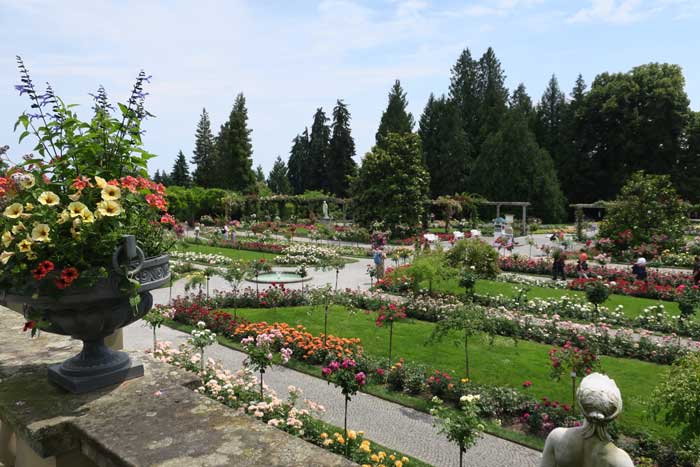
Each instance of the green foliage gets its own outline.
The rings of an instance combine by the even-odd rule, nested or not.
[[[224,208],[222,201],[229,193],[222,189],[215,188],[209,189],[198,187],[187,188],[174,186],[167,189],[167,198],[171,213],[178,219],[192,222],[204,215],[208,215],[219,216],[223,214]]]
[[[191,161],[196,167],[193,173],[193,181],[195,185],[207,188],[215,186],[215,179],[216,171],[214,167],[215,161],[215,146],[214,137],[211,130],[211,125],[207,111],[203,109],[201,117],[196,130],[194,155]]]
[[[428,282],[428,291],[432,292],[434,282],[439,279],[444,279],[453,274],[455,271],[448,267],[445,261],[445,257],[443,253],[439,251],[435,252],[425,252],[415,257],[413,262],[407,272],[408,276],[411,277],[414,292],[419,292],[421,282]]]
[[[292,188],[289,181],[287,168],[283,160],[278,156],[268,176],[267,184],[274,194],[281,194],[286,195],[291,194]]]
[[[255,183],[255,175],[252,169],[252,146],[250,134],[253,131],[247,128],[248,118],[245,98],[242,94],[238,94],[228,120],[221,128],[216,141],[216,156],[214,169],[217,187],[245,192],[251,189]]]
[[[350,179],[356,174],[357,168],[356,164],[353,158],[355,155],[355,145],[354,140],[351,134],[350,121],[350,114],[347,106],[342,100],[338,100],[336,105],[333,110],[332,135],[330,139],[328,151],[327,171],[326,175],[328,179],[327,186],[328,191],[332,194],[339,197],[345,197],[348,195]]]
[[[311,186],[312,180],[312,176],[310,172],[309,149],[310,144],[308,130],[306,130],[300,135],[298,135],[294,138],[288,162],[288,177],[294,194],[302,194],[307,188]]]
[[[465,355],[465,373],[467,378],[470,378],[470,373],[468,343],[468,338],[484,329],[486,321],[486,317],[485,310],[480,306],[472,303],[468,303],[458,307],[443,316],[436,324],[430,337],[429,342],[439,342],[449,336],[453,336],[455,346],[463,346]]]
[[[464,239],[457,242],[446,254],[446,260],[449,265],[454,268],[459,268],[471,271],[479,277],[487,279],[495,278],[499,272],[498,263],[498,252],[492,247],[486,243],[478,239]]]
[[[189,168],[185,157],[182,151],[180,150],[177,157],[172,170],[169,180],[170,184],[179,186],[188,187],[191,182],[191,178],[189,172]]]
[[[376,134],[376,146],[386,148],[385,143],[386,138],[392,133],[400,135],[410,134],[413,130],[414,122],[413,116],[406,110],[408,102],[406,98],[406,94],[401,86],[400,81],[396,80],[389,93],[387,109],[383,112],[378,130]]]
[[[383,222],[386,227],[393,231],[402,224],[412,228],[418,224],[425,211],[429,182],[429,176],[422,163],[420,138],[413,134],[402,135],[390,134],[384,140],[383,147],[375,146],[372,151],[366,154],[358,176],[353,182],[353,208],[356,221],[361,225],[368,228],[375,222]]]
[[[585,288],[585,293],[588,300],[591,303],[595,306],[596,311],[598,310],[598,306],[606,302],[610,294],[610,290],[608,285],[602,280],[595,280],[588,283]]]
[[[314,114],[309,143],[308,165],[305,169],[306,173],[304,190],[326,190],[328,182],[327,174],[329,169],[328,160],[330,133],[330,128],[328,125],[328,119],[322,108],[318,108]]]
[[[466,188],[472,160],[472,152],[463,129],[459,109],[454,103],[443,96],[437,99],[431,94],[420,120],[418,133],[421,137],[423,153],[423,159],[430,176],[431,197],[435,198],[440,195],[449,195],[461,192]]]
[[[505,118],[503,125],[497,130],[489,133],[484,142],[472,173],[471,182],[474,190],[489,199],[503,199],[532,202],[531,212],[549,222],[559,221],[564,216],[564,200],[552,161],[547,152],[539,147],[523,115],[515,111],[510,111]]]
[[[480,399],[480,395],[465,395],[460,398],[459,405],[459,409],[455,411],[444,406],[443,401],[436,396],[432,399],[433,407],[430,412],[435,418],[434,424],[439,428],[439,432],[445,435],[449,441],[456,443],[459,447],[460,455],[460,467],[461,467],[464,453],[475,444],[481,433],[484,429],[483,425],[477,414],[477,403]]]
[[[652,398],[652,413],[657,416],[663,412],[665,422],[671,426],[682,426],[682,437],[687,440],[700,438],[700,354],[696,352],[690,352],[687,356],[679,360],[672,366],[669,375],[655,388]]]
[[[664,247],[678,247],[683,238],[686,221],[686,205],[679,197],[671,182],[670,176],[645,174],[644,172],[636,172],[626,182],[616,199],[611,203],[606,212],[604,221],[600,228],[600,235],[617,240],[620,233],[629,230],[628,236],[624,241],[614,243],[620,248],[636,247],[644,243],[663,243]]]

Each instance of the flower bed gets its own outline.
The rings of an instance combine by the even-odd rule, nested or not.
[[[170,258],[184,262],[191,262],[212,265],[230,265],[234,263],[234,260],[222,255],[202,253],[173,251],[170,255]]]
[[[275,259],[275,263],[283,265],[298,265],[302,264],[311,265],[317,265],[325,263],[339,257],[334,249],[321,247],[310,244],[297,243],[286,247],[282,251],[280,256]]]

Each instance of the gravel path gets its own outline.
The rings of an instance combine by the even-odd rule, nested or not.
[[[458,452],[456,447],[445,439],[432,425],[429,415],[384,400],[370,395],[359,393],[350,403],[348,424],[352,429],[364,430],[369,439],[425,461],[437,467],[450,467],[458,465]],[[288,385],[293,385],[303,390],[303,396],[325,406],[327,410],[322,419],[341,427],[343,420],[343,397],[337,389],[320,379],[283,367],[275,366],[265,376],[265,382],[277,392],[280,397],[286,397]],[[493,436],[486,434],[465,455],[465,465],[471,467],[534,467],[538,465],[540,456],[539,452]],[[141,350],[152,347],[152,333],[141,321],[124,329],[124,348]],[[222,361],[225,367],[235,370],[242,366],[246,354],[218,345],[208,348],[206,356]],[[170,341],[176,346],[186,340],[187,334],[165,327],[159,330],[159,339]]]

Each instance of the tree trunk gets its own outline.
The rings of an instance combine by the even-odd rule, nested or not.
[[[153,326],[153,346],[154,354],[156,351],[156,345],[157,341],[156,334],[156,326]]]
[[[327,301],[325,305],[324,318],[324,330],[323,343],[323,347],[326,348],[327,337],[327,333],[328,313],[328,303]]]
[[[344,427],[345,449],[345,453],[346,457],[348,456],[349,452],[349,445],[347,435],[347,424],[348,404],[349,398],[346,394],[345,396],[345,400],[344,421]]]
[[[468,348],[468,334],[466,330],[465,332],[464,343],[465,356],[465,360],[466,376],[468,380],[470,377],[469,359]]]
[[[392,354],[393,334],[393,320],[391,320],[389,325],[390,329],[389,342],[389,363],[391,366],[392,360]]]
[[[263,384],[263,376],[264,372],[262,369],[260,372],[260,390],[261,402],[264,401]]]

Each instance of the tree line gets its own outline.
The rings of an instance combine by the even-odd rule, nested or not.
[[[246,192],[254,190],[256,182],[264,181],[272,192],[298,194],[308,190],[321,190],[339,197],[353,196],[372,203],[365,190],[378,196],[393,176],[398,188],[407,188],[406,176],[421,177],[415,188],[426,198],[469,192],[492,200],[533,202],[533,214],[552,222],[566,217],[566,204],[612,199],[630,175],[639,170],[659,174],[669,174],[682,197],[696,202],[700,200],[697,190],[700,165],[700,113],[690,110],[682,69],[677,65],[653,63],[638,66],[627,72],[598,74],[588,87],[580,74],[568,96],[553,74],[540,100],[534,104],[523,83],[511,91],[505,87],[505,71],[491,47],[477,59],[465,48],[450,71],[450,83],[446,94],[431,94],[417,123],[407,109],[407,97],[398,80],[393,84],[375,136],[376,146],[364,157],[362,166],[370,162],[366,170],[357,167],[348,106],[338,99],[330,120],[322,108],[316,110],[311,125],[293,139],[287,164],[279,156],[266,179],[259,166],[257,172],[252,170],[252,151],[244,96],[238,95],[229,119],[215,138],[205,109],[196,132],[192,177],[188,171],[186,157],[180,152],[171,174],[157,174],[173,184],[223,188]],[[409,167],[390,159],[395,156],[408,160],[415,150],[421,167]],[[396,137],[416,135],[402,142]]]

